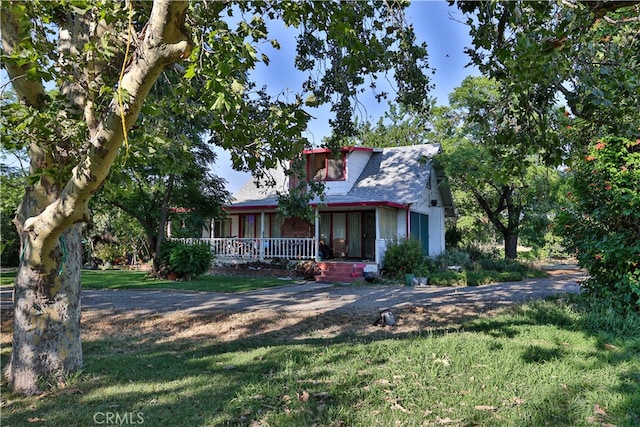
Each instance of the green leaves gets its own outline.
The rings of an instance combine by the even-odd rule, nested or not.
[[[581,264],[589,270],[590,280],[584,285],[588,291],[613,303],[619,309],[640,310],[640,192],[640,140],[629,140],[618,137],[607,137],[593,142],[583,159],[577,162],[573,172],[574,180],[573,192],[568,196],[571,202],[560,216],[559,225],[569,248],[574,249]]]

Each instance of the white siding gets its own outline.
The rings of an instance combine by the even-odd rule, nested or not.
[[[345,195],[350,191],[367,164],[372,153],[368,151],[357,150],[347,154],[346,167],[347,179],[344,181],[329,181],[325,182],[326,195]]]

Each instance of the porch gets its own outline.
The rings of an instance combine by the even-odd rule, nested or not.
[[[216,259],[224,261],[239,260],[249,261],[256,260],[262,261],[276,259],[299,260],[313,260],[318,261],[322,260],[319,242],[316,238],[310,237],[278,238],[183,238],[175,239],[187,243],[203,242],[208,244]],[[375,261],[372,260],[348,257],[343,246],[336,246],[340,244],[344,246],[344,242],[335,242],[331,250],[333,260],[346,260],[368,262]],[[377,251],[383,254],[386,250],[388,239],[376,239]]]
[[[196,242],[203,242],[208,244],[216,259],[221,260],[243,260],[247,261],[254,260],[286,259],[293,260],[314,260],[319,259],[319,251],[317,241],[313,238],[194,238],[190,239],[179,239],[187,243]]]
[[[314,238],[182,238],[177,240],[187,243],[203,242],[208,244],[217,261],[229,265],[236,265],[256,261],[267,261],[277,259],[283,259],[295,261],[314,260],[321,273],[315,279],[319,281],[324,281],[348,283],[371,276],[367,273],[377,274],[379,269],[377,263],[372,260],[365,260],[340,256],[343,252],[337,252],[338,256],[322,260],[318,241]],[[386,248],[387,241],[381,238],[378,242],[378,247],[383,253]]]

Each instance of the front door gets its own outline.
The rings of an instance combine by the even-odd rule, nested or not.
[[[365,259],[374,260],[375,258],[375,243],[376,239],[375,216],[375,212],[364,212],[362,218],[362,231],[363,253]]]

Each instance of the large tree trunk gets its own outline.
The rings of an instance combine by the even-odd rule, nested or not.
[[[21,394],[35,394],[40,388],[39,380],[60,382],[66,373],[82,368],[82,351],[80,341],[80,272],[82,256],[81,237],[81,223],[88,219],[88,202],[105,179],[127,132],[136,120],[146,96],[165,66],[190,53],[190,37],[184,26],[187,3],[179,1],[155,0],[150,17],[119,84],[128,97],[125,103],[111,102],[100,118],[96,117],[91,103],[71,90],[70,103],[84,102],[77,111],[83,111],[85,126],[89,131],[88,141],[81,141],[79,160],[65,183],[56,182],[67,165],[55,161],[53,155],[58,146],[47,140],[28,141],[32,175],[40,170],[53,172],[51,179],[47,173],[41,174],[35,185],[29,187],[14,221],[21,239],[21,259],[15,287],[14,302],[15,313],[12,355],[5,374],[11,389]],[[31,64],[20,65],[15,60],[29,43],[31,26],[21,20],[29,19],[7,2],[2,2],[2,46],[8,59],[6,69],[22,102],[36,109],[46,107],[42,82],[24,77]],[[84,40],[77,34],[68,37],[61,34],[59,43],[71,43],[62,50],[66,52],[83,52],[84,44],[77,46],[73,40]],[[79,68],[63,68],[63,87],[82,77]],[[34,126],[46,127],[45,123],[37,123],[38,117],[34,115]],[[72,15],[70,21],[65,23],[71,28],[75,19]],[[85,77],[95,71],[87,69]],[[115,70],[123,64],[112,64]],[[61,33],[67,30],[60,24]]]
[[[80,278],[82,259],[82,225],[75,225],[61,235],[51,263],[36,265],[32,265],[22,259],[15,279],[14,298],[15,303],[14,312],[13,349],[7,370],[9,383],[15,391],[24,394],[33,394],[39,392],[39,381],[45,384],[64,385],[65,373],[81,369],[83,364],[80,331],[81,308],[80,299]],[[27,240],[22,252],[30,251]]]

